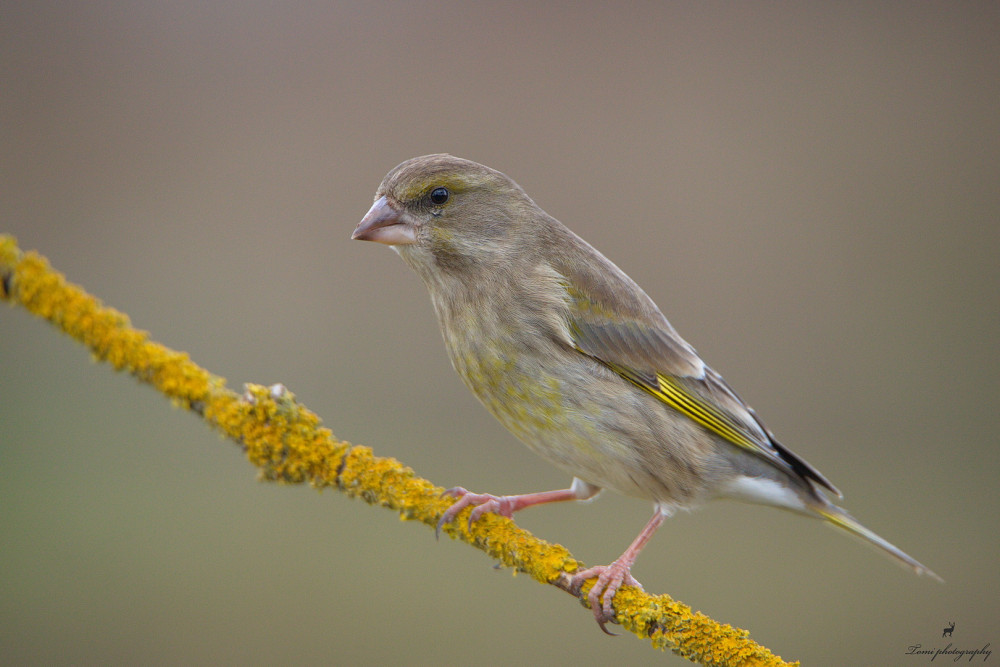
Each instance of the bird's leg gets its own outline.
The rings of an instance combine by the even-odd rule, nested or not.
[[[614,596],[622,585],[631,585],[642,589],[641,585],[631,574],[630,569],[640,552],[667,516],[658,507],[654,515],[624,553],[610,565],[593,567],[574,573],[570,579],[570,589],[577,595],[585,581],[595,576],[597,580],[588,593],[588,600],[597,622],[605,633],[612,634],[604,625],[615,618],[612,604]]]
[[[447,490],[441,495],[459,498],[440,517],[436,530],[439,535],[442,526],[450,522],[466,507],[474,507],[469,518],[469,527],[485,513],[489,512],[510,518],[516,512],[527,507],[549,503],[576,500],[585,500],[596,496],[602,489],[576,478],[568,489],[517,495],[503,496],[472,493],[461,487],[455,487]]]

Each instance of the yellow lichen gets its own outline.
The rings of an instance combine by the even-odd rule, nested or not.
[[[337,440],[315,414],[303,406],[283,386],[248,385],[241,395],[225,387],[225,380],[199,367],[184,354],[148,340],[148,333],[132,328],[126,315],[106,306],[50,268],[46,260],[35,253],[21,253],[13,237],[0,235],[0,297],[27,309],[86,345],[95,356],[155,387],[177,405],[196,412],[222,434],[238,443],[265,480],[309,484],[317,488],[337,487],[350,496],[398,511],[401,518],[434,526],[453,499],[440,497],[443,490],[394,459],[375,456],[371,449]],[[649,638],[653,645],[706,665],[783,665],[782,660],[748,638],[746,631],[719,623],[664,595],[654,597],[635,587],[623,586],[614,599],[619,624],[639,636]],[[584,567],[563,546],[550,544],[517,527],[512,520],[487,513],[470,528],[466,509],[443,532],[480,548],[503,565],[527,573],[536,580],[568,590],[566,575]],[[579,595],[584,598],[592,582],[586,583]]]

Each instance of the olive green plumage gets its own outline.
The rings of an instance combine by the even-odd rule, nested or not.
[[[452,364],[470,390],[498,420],[531,449],[580,481],[557,498],[542,493],[503,498],[457,491],[459,509],[470,504],[506,515],[529,504],[593,496],[601,487],[653,501],[658,513],[635,545],[612,566],[589,573],[603,576],[590,599],[601,622],[610,619],[610,599],[621,582],[634,583],[628,572],[632,560],[664,515],[718,497],[732,497],[779,506],[822,518],[868,540],[920,573],[933,573],[856,522],[826,499],[824,491],[839,495],[835,487],[807,463],[778,443],[754,413],[678,334],[644,291],[612,262],[539,207],[506,175],[477,163],[441,154],[411,159],[391,170],[376,192],[375,204],[355,231],[354,238],[388,243],[421,278],[429,290]]]

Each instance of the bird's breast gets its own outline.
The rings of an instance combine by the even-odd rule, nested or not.
[[[691,444],[701,431],[691,420],[678,419],[648,394],[637,390],[620,376],[569,345],[550,309],[537,308],[529,299],[471,303],[452,300],[446,304],[436,303],[441,328],[454,369],[477,398],[505,427],[535,453],[566,472],[592,484],[628,495],[666,503],[688,504],[701,494],[693,468],[700,465]]]

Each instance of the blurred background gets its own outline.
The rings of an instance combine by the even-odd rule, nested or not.
[[[5,3],[0,13],[0,227],[151,334],[231,382],[286,383],[338,436],[398,458],[437,484],[505,494],[560,488],[569,480],[517,443],[476,403],[449,366],[424,286],[388,248],[348,240],[385,172],[413,155],[446,151],[497,167],[638,281],[683,334],[761,414],[780,439],[835,481],[855,516],[945,577],[946,585],[918,578],[816,522],[773,510],[723,501],[669,520],[642,555],[634,571],[650,593],[666,592],[723,622],[740,626],[780,655],[809,664],[923,664],[907,646],[942,647],[941,628],[955,620],[954,646],[1000,645],[997,343],[1000,338],[1000,7],[995,3],[709,3],[567,4],[178,2],[151,3]],[[630,636],[607,638],[570,596],[501,570],[480,552],[337,493],[260,483],[239,450],[147,387],[90,360],[85,349],[16,307],[0,312],[0,657],[6,664],[510,664],[686,664]],[[540,508],[519,514],[518,523],[590,564],[607,563],[621,552],[649,517],[646,503],[606,494],[593,503]]]

